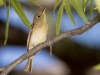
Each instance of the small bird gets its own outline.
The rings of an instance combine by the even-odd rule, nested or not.
[[[46,22],[46,17],[45,10],[47,9],[45,9],[41,12],[37,13],[34,17],[34,21],[31,26],[30,30],[28,34],[27,45],[27,51],[31,50],[33,47],[45,41],[46,41],[48,30],[48,26]],[[31,73],[32,71],[32,61],[34,57],[34,55],[30,57],[29,57],[25,67],[24,70],[24,71],[29,72]]]

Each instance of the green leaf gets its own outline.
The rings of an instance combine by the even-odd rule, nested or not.
[[[99,9],[97,9],[100,14],[100,0],[94,0],[96,5],[98,8]]]
[[[0,6],[2,6],[6,4],[6,0],[0,0]]]
[[[89,1],[90,0],[84,0],[84,2],[83,6],[84,12],[86,11],[86,7]]]
[[[86,17],[83,11],[82,6],[82,2],[81,4],[80,0],[70,0],[70,1],[77,12],[84,21],[87,22]]]
[[[40,7],[41,8],[43,7],[38,4],[38,2],[37,4],[35,0],[30,0],[32,3]]]
[[[73,17],[70,6],[69,5],[68,0],[64,0],[64,4],[66,12],[70,18],[74,25],[75,25],[74,17]]]
[[[10,18],[9,19],[10,13],[10,0],[9,3],[8,8],[6,13],[7,15],[6,27],[5,32],[5,36],[4,45],[6,45],[8,37],[9,26],[9,22]]]
[[[55,10],[61,1],[62,0],[56,0],[56,1],[53,11],[55,11]]]
[[[95,70],[100,71],[100,63],[95,66],[94,67]]]
[[[58,11],[56,23],[56,35],[58,35],[60,31],[60,25],[62,17],[63,11],[63,4],[62,4],[59,9]]]
[[[88,19],[89,22],[92,18],[93,10],[92,6],[93,8],[93,1],[91,0],[90,7],[90,15]]]
[[[17,1],[19,0],[10,0],[11,2],[11,4],[14,9],[19,16],[23,22],[27,27],[30,27],[31,25],[25,14],[23,9],[22,8],[19,2]]]

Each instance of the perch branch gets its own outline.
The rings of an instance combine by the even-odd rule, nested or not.
[[[7,66],[6,66],[4,70],[3,69],[1,73],[0,74],[1,75],[6,75],[14,68],[19,64],[29,57],[33,55],[39,51],[40,50],[50,45],[52,45],[56,42],[67,37],[72,36],[79,35],[83,33],[93,27],[96,23],[100,22],[100,15],[97,15],[96,17],[91,20],[91,21],[84,25],[80,27],[75,29],[69,30],[54,37],[50,39],[49,39],[46,41],[36,46],[32,49],[26,53],[21,56],[13,62]]]
[[[0,72],[2,72],[4,69],[5,68],[0,68]]]

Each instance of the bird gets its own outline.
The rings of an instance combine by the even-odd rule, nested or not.
[[[34,19],[29,31],[27,41],[27,51],[31,50],[33,47],[39,44],[44,42],[45,40],[46,42],[48,31],[48,25],[46,21],[46,12],[45,14],[46,8],[44,8],[43,11],[37,13],[34,17]],[[26,72],[32,73],[32,64],[34,57],[34,55],[28,58],[25,68],[24,69],[25,73]]]

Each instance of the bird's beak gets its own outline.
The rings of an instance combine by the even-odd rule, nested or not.
[[[46,8],[44,8],[43,11],[44,13],[46,10]]]
[[[42,12],[42,14],[45,14],[46,8],[44,8]]]

